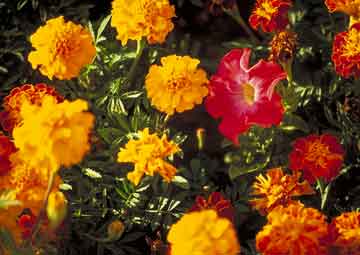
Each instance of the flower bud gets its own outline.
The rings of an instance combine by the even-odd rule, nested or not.
[[[66,216],[67,212],[67,205],[68,203],[63,193],[59,191],[52,191],[49,196],[46,210],[50,225],[51,229],[56,229],[63,221]]]
[[[114,241],[119,239],[122,235],[125,229],[125,225],[119,220],[115,220],[109,224],[107,229],[108,235],[108,239]]]

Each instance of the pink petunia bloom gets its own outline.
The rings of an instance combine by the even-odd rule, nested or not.
[[[251,49],[246,48],[244,49],[234,49],[224,56],[220,63],[216,74],[211,77],[209,88],[209,94],[205,101],[205,105],[208,112],[213,118],[223,118],[219,126],[219,131],[227,138],[233,141],[234,144],[238,144],[238,136],[247,131],[251,126],[256,125],[266,128],[275,125],[279,125],[282,119],[284,111],[280,95],[274,91],[277,83],[286,78],[286,74],[278,64],[261,60],[249,69],[249,62],[251,53]]]

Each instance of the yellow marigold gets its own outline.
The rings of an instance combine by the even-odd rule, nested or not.
[[[96,51],[91,34],[87,29],[70,21],[65,23],[64,17],[61,16],[56,18],[48,20],[45,25],[40,27],[30,38],[31,43],[35,51],[33,51],[29,54],[28,59],[34,69],[39,68],[41,73],[51,79],[55,77],[62,80],[77,77],[83,67],[91,63],[96,55]]]
[[[151,101],[152,105],[160,111],[170,115],[174,114],[175,111],[180,112],[192,109],[197,104],[201,104],[203,99],[208,93],[208,89],[207,87],[208,81],[206,73],[203,69],[197,67],[200,61],[187,56],[182,57],[174,55],[172,55],[161,58],[161,62],[162,66],[154,65],[151,66],[148,74],[147,74],[145,83],[147,94]]]
[[[150,44],[159,43],[163,43],[168,33],[173,30],[174,26],[171,20],[171,18],[175,17],[175,10],[174,6],[170,5],[169,0],[134,0],[130,1],[126,0],[114,0],[112,3],[112,15],[111,26],[116,28],[118,34],[117,37],[121,42],[123,46],[126,45],[128,40],[140,40],[145,36]]]
[[[343,213],[339,216],[332,220],[332,222],[330,226],[331,232],[335,235],[335,239],[333,245],[339,249],[339,254],[344,255],[349,255],[360,254],[360,212],[347,212]]]
[[[168,141],[167,137],[164,133],[160,139],[156,134],[149,134],[149,129],[146,128],[136,134],[138,135],[138,140],[131,139],[125,146],[125,148],[121,148],[118,154],[118,161],[119,163],[123,162],[134,163],[134,170],[127,175],[127,178],[136,185],[138,185],[141,179],[144,174],[152,176],[156,173],[159,173],[169,183],[176,173],[176,168],[163,159],[180,151],[180,148],[172,141]]]
[[[297,196],[314,194],[315,192],[307,181],[299,182],[299,180],[301,173],[296,171],[293,175],[288,175],[284,174],[281,168],[275,168],[269,170],[266,174],[266,176],[260,175],[256,177],[256,180],[253,185],[253,195],[258,197],[249,201],[252,206],[262,214],[264,215],[268,213],[276,207],[280,205],[286,206],[296,202],[291,199]]]
[[[191,255],[189,254],[198,255],[237,255],[240,251],[240,247],[237,238],[236,232],[231,221],[226,218],[219,217],[215,210],[202,210],[204,211],[193,212],[185,214],[179,221],[172,226],[168,234],[167,239],[171,246],[171,255]]]
[[[88,108],[87,102],[79,99],[72,102],[66,101],[59,103],[52,97],[45,96],[43,101],[42,106],[32,105],[26,102],[23,105],[20,112],[23,122],[21,126],[16,127],[13,131],[14,142],[24,160],[32,167],[37,168],[45,168],[55,171],[61,166],[67,167],[79,163],[90,148],[89,139],[89,135],[94,123],[94,117],[90,112],[85,112]]]
[[[326,240],[328,233],[328,226],[325,216],[317,210],[312,208],[306,208],[300,203],[296,203],[288,206],[289,207],[278,206],[268,214],[267,218],[268,222],[256,236],[256,247],[259,252],[264,255],[327,255],[327,247]]]
[[[271,50],[270,53],[269,60],[275,61],[281,63],[286,63],[291,62],[294,56],[296,46],[297,42],[297,34],[293,32],[288,30],[284,30],[274,35],[273,39],[270,43]]]

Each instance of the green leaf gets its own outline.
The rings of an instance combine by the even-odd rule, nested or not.
[[[310,132],[310,128],[309,128],[307,123],[300,117],[294,114],[286,114],[280,126],[281,129],[287,131],[300,130],[306,133],[308,133]]]
[[[83,168],[82,171],[85,175],[89,177],[94,179],[98,179],[102,178],[102,175],[96,171],[90,168]]]
[[[0,194],[0,209],[6,209],[11,206],[14,206],[21,205],[21,202],[17,200],[16,199],[16,192],[13,190],[3,190]]]
[[[97,32],[95,43],[96,44],[98,43],[101,36],[106,27],[109,22],[111,18],[111,14],[107,16],[102,20],[102,22],[100,24],[98,29]]]
[[[175,185],[180,187],[184,189],[190,189],[190,185],[188,181],[188,180],[181,176],[177,175],[172,179],[172,183],[176,184]]]

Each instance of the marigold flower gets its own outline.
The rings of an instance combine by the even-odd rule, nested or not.
[[[292,4],[290,0],[256,0],[255,7],[249,19],[249,22],[252,28],[256,30],[260,26],[264,32],[272,32],[282,30],[289,24],[288,17],[288,10]]]
[[[143,36],[147,38],[148,43],[152,44],[164,42],[168,33],[173,30],[174,26],[171,20],[171,18],[175,17],[175,10],[174,6],[170,5],[169,0],[135,0],[131,1],[123,0],[114,0],[112,3],[112,9],[111,13],[112,15],[111,26],[116,28],[117,32],[117,37],[123,46],[126,45],[128,40],[135,40],[140,41]]]
[[[219,192],[212,192],[208,198],[207,201],[204,197],[200,196],[196,196],[195,204],[190,208],[190,212],[195,211],[200,211],[208,209],[212,209],[216,211],[220,217],[223,217],[228,219],[232,222],[234,222],[235,218],[235,211],[232,205],[230,200],[225,199],[221,193]]]
[[[284,174],[281,168],[276,168],[268,170],[265,177],[261,174],[256,177],[256,180],[253,185],[253,190],[252,194],[258,197],[249,201],[253,208],[257,210],[264,215],[268,213],[279,205],[288,206],[288,205],[296,202],[292,200],[293,197],[305,195],[310,195],[315,193],[311,186],[307,181],[299,182],[299,180],[301,173],[297,172],[292,175],[288,175]]]
[[[24,102],[26,101],[31,104],[35,104],[41,106],[44,96],[53,96],[57,102],[61,102],[65,99],[55,90],[55,88],[42,83],[34,85],[30,84],[26,84],[15,88],[10,91],[9,95],[5,97],[3,101],[3,105],[4,111],[0,113],[1,124],[4,130],[11,132],[15,126],[20,124],[22,120],[20,116],[20,110]]]
[[[170,182],[176,173],[176,168],[163,159],[180,151],[180,148],[172,141],[168,141],[167,137],[164,133],[160,139],[156,134],[150,134],[148,127],[143,130],[138,132],[137,134],[139,138],[137,140],[131,139],[125,146],[125,148],[121,148],[118,154],[118,162],[121,163],[123,162],[134,163],[134,170],[127,175],[127,178],[136,185],[138,185],[141,179],[144,174],[151,176],[158,172],[166,181]]]
[[[191,254],[202,255],[237,255],[240,251],[240,247],[237,238],[236,232],[232,223],[226,218],[220,218],[215,210],[205,210],[197,212],[186,213],[177,223],[173,224],[168,234],[167,239],[171,246],[171,255],[187,255]]]
[[[335,69],[338,74],[346,78],[351,76],[360,77],[360,67],[359,63],[360,55],[360,23],[357,23],[350,27],[349,31],[342,32],[336,35],[333,42],[332,60],[335,66]]]
[[[222,118],[219,128],[220,132],[227,138],[238,144],[238,135],[245,132],[253,125],[257,125],[265,128],[280,124],[285,110],[282,104],[280,95],[275,90],[276,84],[281,80],[286,78],[286,74],[278,64],[261,60],[251,68],[248,68],[251,51],[251,49],[245,49],[235,49],[226,54],[221,61],[216,74],[212,76],[209,85],[209,95],[206,99],[205,104],[207,110],[212,117],[217,118]]]
[[[312,255],[327,255],[327,249],[326,240],[328,233],[328,226],[326,222],[326,218],[322,213],[315,209],[311,208],[306,208],[300,203],[296,203],[288,206],[289,207],[278,206],[267,215],[268,222],[256,236],[256,247],[259,252],[264,255],[278,255],[282,254],[291,255],[299,255],[303,254]]]
[[[350,26],[360,21],[360,1],[358,0],[325,0],[325,4],[331,13],[332,12],[342,12],[350,16]]]
[[[360,212],[347,212],[343,213],[339,216],[333,219],[330,225],[330,231],[335,235],[335,239],[332,245],[339,249],[339,254],[343,255],[347,255],[360,254]]]
[[[1,132],[0,133],[0,179],[1,177],[1,176],[6,174],[10,171],[11,167],[11,164],[10,157],[16,150],[16,149],[12,141],[6,136]]]
[[[12,166],[10,172],[5,175],[0,177],[0,190],[9,190],[13,191],[15,196],[14,199],[21,202],[21,204],[8,207],[7,209],[0,209],[0,226],[4,227],[12,233],[17,243],[20,243],[22,240],[30,237],[31,227],[28,223],[31,223],[31,220],[38,215],[43,206],[43,203],[48,186],[49,176],[50,172],[48,170],[37,168],[32,168],[22,161],[21,157],[17,151],[10,158]],[[61,177],[56,176],[52,190],[53,192],[58,190],[61,182]],[[33,217],[29,218],[23,214],[23,211],[29,211]]]
[[[271,49],[270,53],[269,60],[277,62],[281,64],[283,63],[287,63],[291,62],[294,56],[294,54],[297,42],[297,34],[291,31],[287,30],[275,34],[270,44]]]
[[[30,38],[31,43],[35,50],[30,53],[27,60],[32,64],[33,69],[37,69],[39,66],[39,71],[50,79],[54,77],[63,80],[71,79],[78,76],[82,68],[92,62],[96,54],[96,51],[91,34],[87,29],[70,21],[65,23],[64,16],[59,17],[48,20],[45,25],[40,27]]]
[[[203,99],[208,93],[207,85],[208,81],[206,73],[203,69],[197,67],[200,61],[187,56],[182,57],[174,55],[172,55],[161,58],[161,62],[162,66],[152,65],[146,77],[145,86],[146,86],[147,94],[151,101],[152,105],[160,111],[172,116],[176,110],[176,112],[181,112],[192,109],[197,104],[201,104]]]
[[[300,138],[294,141],[293,149],[289,156],[289,168],[294,171],[303,171],[305,179],[309,181],[312,185],[318,178],[324,178],[325,181],[329,182],[338,175],[344,159],[344,149],[338,141],[336,137],[329,134],[325,134],[321,135],[310,135],[304,138]]]
[[[31,167],[38,168],[44,168],[56,171],[61,166],[68,167],[81,161],[90,148],[89,139],[89,135],[94,123],[94,117],[90,112],[85,112],[88,108],[87,102],[81,100],[77,100],[70,102],[66,100],[60,104],[52,97],[46,96],[43,100],[42,106],[32,105],[26,102],[23,105],[20,112],[23,122],[21,126],[14,128],[13,134],[15,145],[19,150],[23,158]]]

